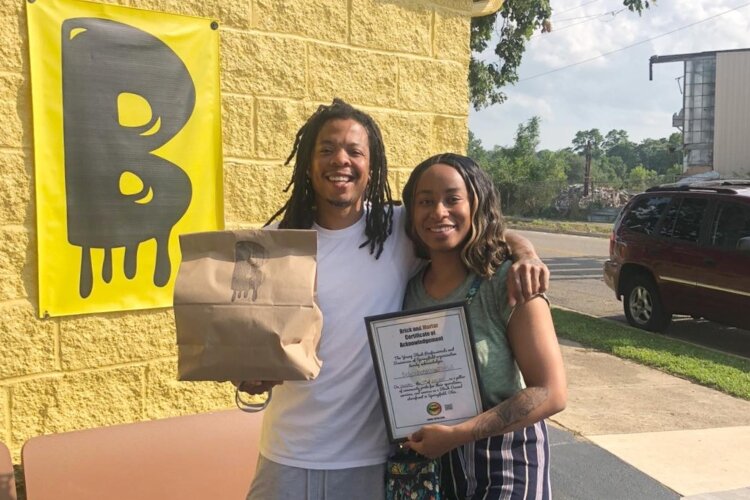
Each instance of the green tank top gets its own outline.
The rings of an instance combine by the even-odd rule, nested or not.
[[[513,310],[507,303],[507,294],[506,277],[512,262],[508,259],[489,280],[483,279],[476,295],[468,306],[472,331],[475,343],[477,367],[483,402],[486,410],[498,404],[524,388],[522,376],[515,362],[507,337],[507,325]],[[450,294],[441,300],[436,300],[428,295],[422,283],[426,267],[410,279],[404,298],[404,309],[408,310],[439,305],[447,303],[464,301],[476,275],[470,272],[465,281]]]

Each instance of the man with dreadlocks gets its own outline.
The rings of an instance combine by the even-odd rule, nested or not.
[[[385,149],[379,128],[372,117],[336,98],[331,105],[321,106],[298,131],[288,163],[294,158],[294,172],[286,190],[293,189],[290,198],[268,223],[281,216],[278,228],[315,229],[318,233],[317,296],[324,320],[318,355],[324,364],[316,380],[286,382],[274,389],[274,400],[265,411],[257,472],[248,496],[248,500],[311,499],[319,500],[384,499],[384,465],[389,448],[363,317],[400,310],[407,281],[419,264],[404,230],[400,207],[394,207],[388,182]],[[509,242],[515,253],[525,255],[523,263],[517,262],[514,278],[526,278],[524,292],[514,279],[509,281],[513,296],[522,299],[547,288],[547,271],[526,239],[512,235]],[[277,383],[265,381],[247,381],[240,384],[240,389],[251,394],[260,393]]]

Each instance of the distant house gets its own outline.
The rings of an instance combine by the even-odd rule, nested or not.
[[[650,58],[650,79],[653,63],[684,62],[683,108],[673,116],[673,125],[683,132],[684,173],[690,175],[713,171],[723,178],[750,178],[750,69],[750,49],[715,51],[661,56],[655,55]]]

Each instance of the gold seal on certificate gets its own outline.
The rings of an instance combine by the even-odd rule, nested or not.
[[[476,369],[473,342],[469,327],[467,308],[464,302],[423,309],[374,316],[365,318],[374,365],[377,373],[382,405],[391,442],[401,441],[423,426],[432,423],[454,425],[482,413],[482,404]]]

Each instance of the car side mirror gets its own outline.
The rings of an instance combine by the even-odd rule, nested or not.
[[[742,237],[744,238],[740,238],[737,242],[737,249],[741,251],[750,252],[750,237]]]

